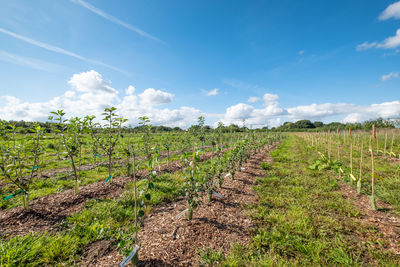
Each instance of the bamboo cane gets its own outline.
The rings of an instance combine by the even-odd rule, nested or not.
[[[376,210],[376,205],[374,195],[374,190],[375,176],[374,171],[375,173],[374,158],[374,154],[372,149],[370,150],[371,156],[371,171],[372,175],[371,184],[371,198],[370,196],[371,208],[372,210]]]
[[[360,194],[361,194],[361,190],[362,174],[362,170],[363,154],[363,144],[361,144],[360,149],[360,170],[359,179],[357,183],[357,193]]]
[[[394,134],[392,134],[392,138],[390,152],[390,157],[392,157],[393,151],[394,138]]]

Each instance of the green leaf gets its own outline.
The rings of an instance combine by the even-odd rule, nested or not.
[[[140,217],[144,217],[145,214],[143,210],[139,210],[138,215]]]
[[[374,172],[374,177],[379,179],[383,179],[385,178],[381,176],[375,173]]]
[[[154,183],[150,182],[148,184],[148,189],[151,189],[149,190],[154,189],[155,185],[154,187]]]
[[[152,194],[149,193],[145,194],[145,197],[149,202],[151,198],[151,195]]]

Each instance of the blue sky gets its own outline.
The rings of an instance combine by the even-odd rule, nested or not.
[[[304,119],[331,121],[361,121],[378,117],[392,118],[400,116],[399,88],[400,30],[400,2],[363,0],[351,1],[233,1],[152,1],[60,0],[14,1],[0,0],[0,119],[45,120],[50,110],[63,108],[71,115],[99,114],[105,106],[115,105],[135,125],[138,116],[149,115],[155,124],[186,127],[195,121],[202,114],[210,125],[219,121],[240,124],[243,119],[254,127],[279,125],[285,121]]]

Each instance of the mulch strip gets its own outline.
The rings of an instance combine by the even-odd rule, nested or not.
[[[79,194],[75,197],[73,189],[39,198],[34,200],[29,203],[29,210],[24,210],[22,206],[11,208],[1,213],[0,218],[0,236],[4,236],[25,235],[29,233],[43,232],[46,231],[53,232],[59,230],[58,225],[71,214],[75,213],[84,208],[88,199],[104,199],[108,198],[113,199],[119,197],[124,190],[125,186],[130,180],[128,177],[115,177],[110,184],[103,181],[79,187]],[[166,172],[174,172],[180,170],[180,161],[170,162],[169,166],[166,164],[161,165],[158,173],[162,174]],[[217,152],[206,152],[199,158],[203,161],[215,156]],[[148,170],[140,170],[137,174],[138,179],[147,177]]]
[[[139,254],[140,261],[139,266],[190,266],[199,264],[198,250],[209,248],[227,253],[231,250],[231,244],[236,243],[244,245],[249,242],[254,225],[250,219],[246,217],[243,205],[254,203],[258,197],[252,188],[256,183],[257,177],[264,176],[266,172],[259,166],[262,161],[271,161],[267,148],[260,153],[253,156],[242,166],[246,169],[236,173],[234,181],[229,177],[225,178],[222,188],[215,190],[222,195],[222,200],[214,195],[212,203],[208,202],[206,196],[202,199],[203,203],[194,211],[192,221],[186,220],[186,214],[179,218],[176,216],[186,209],[186,201],[183,199],[157,207],[145,218],[144,226],[139,233],[139,240],[141,248]],[[115,249],[109,250],[110,243],[103,243],[104,249],[98,249],[99,242],[95,242],[87,247],[82,266],[116,266],[124,259]],[[106,252],[95,255],[89,255],[92,250]]]

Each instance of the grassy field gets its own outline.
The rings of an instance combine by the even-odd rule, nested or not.
[[[400,262],[400,256],[385,249],[385,241],[374,226],[360,223],[361,211],[354,206],[351,201],[344,199],[340,193],[334,173],[330,171],[317,171],[311,170],[307,167],[316,160],[319,155],[304,140],[293,135],[289,135],[278,148],[271,154],[275,160],[265,178],[260,178],[255,189],[258,193],[259,203],[247,207],[247,211],[250,217],[258,223],[254,232],[251,243],[247,246],[233,246],[233,252],[225,256],[217,251],[202,251],[203,262],[209,265],[236,266],[344,266],[398,266]]]
[[[320,151],[326,149],[322,144],[319,146],[310,144],[309,139],[297,134],[286,134],[282,142],[270,153],[273,163],[258,163],[266,173],[256,179],[256,184],[253,188],[256,193],[256,201],[252,203],[242,203],[245,213],[252,221],[251,241],[246,245],[239,245],[232,243],[232,251],[228,253],[214,249],[198,249],[198,255],[193,255],[194,266],[199,256],[201,265],[212,266],[399,266],[400,256],[390,249],[390,243],[376,224],[368,222],[366,212],[354,205],[357,199],[345,198],[340,183],[351,182],[346,174],[339,177],[333,166],[321,169],[311,168],[321,157]],[[3,237],[0,241],[0,266],[16,266],[27,265],[31,266],[62,265],[66,266],[79,265],[86,256],[88,247],[102,240],[123,255],[127,255],[135,243],[135,219],[132,182],[128,182],[119,196],[114,198],[89,198],[83,208],[69,215],[64,219],[53,225],[49,231],[23,235]],[[177,170],[159,175],[152,182],[154,187],[144,209],[146,216],[150,215],[155,207],[184,199],[187,195],[187,178],[190,171]],[[376,159],[377,171],[387,179],[377,182],[376,195],[379,200],[393,205],[393,209],[378,212],[398,212],[399,205],[396,198],[398,171],[396,163],[383,156]],[[198,163],[197,181],[202,183],[216,163],[216,157]],[[87,184],[103,180],[107,170],[103,167],[99,167],[94,170],[87,170],[88,177],[100,177],[93,180],[87,179]],[[366,174],[363,180],[362,194],[369,195],[370,183],[367,175],[370,167],[367,159],[362,167]],[[347,172],[346,166],[349,162],[347,146],[343,146],[340,156],[341,167]],[[237,144],[232,150],[226,150],[222,165],[227,166],[229,159],[239,152]],[[269,135],[260,145],[270,144],[281,139],[281,135]],[[146,191],[149,181],[145,179],[137,182],[138,191]],[[48,181],[51,188],[57,188],[63,179]],[[33,192],[42,192],[46,186],[36,185]],[[358,153],[354,152],[353,166],[357,166],[356,160]],[[257,152],[256,147],[249,147],[250,151]],[[72,188],[72,181],[64,187]],[[43,191],[48,195],[55,191]],[[336,154],[331,151],[332,161]],[[235,165],[238,171],[242,170],[239,165]],[[178,154],[170,159],[178,159]],[[236,162],[242,161],[241,156]]]

